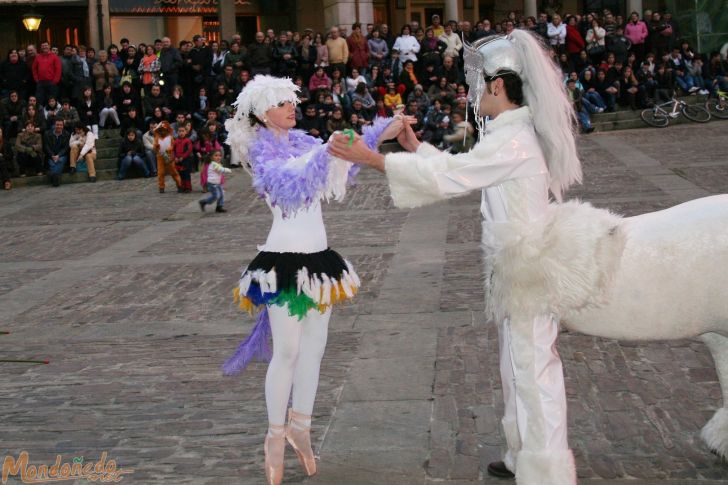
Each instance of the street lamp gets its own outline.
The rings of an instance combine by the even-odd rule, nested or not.
[[[22,21],[26,29],[31,32],[36,31],[39,29],[43,16],[35,13],[31,11],[32,12],[23,14]]]

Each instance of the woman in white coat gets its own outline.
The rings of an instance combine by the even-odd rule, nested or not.
[[[78,162],[85,160],[87,167],[88,174],[90,182],[96,182],[96,172],[95,168],[96,152],[95,142],[97,138],[94,133],[90,130],[88,126],[79,123],[74,127],[74,131],[69,140],[70,152],[69,156],[70,172],[72,174],[76,173],[76,169]]]
[[[411,35],[411,30],[408,24],[401,28],[401,34],[395,41],[393,48],[397,50],[400,54],[399,60],[402,65],[408,60],[417,61],[417,55],[420,50],[420,44],[416,38]]]

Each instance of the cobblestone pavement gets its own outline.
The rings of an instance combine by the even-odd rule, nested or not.
[[[264,364],[254,364],[242,377],[222,378],[218,366],[249,330],[252,321],[233,305],[231,295],[240,269],[253,256],[270,223],[269,211],[248,187],[248,177],[237,171],[227,184],[228,214],[200,214],[196,201],[200,194],[158,194],[152,182],[145,180],[25,188],[0,194],[0,331],[0,358],[49,358],[50,365],[0,364],[0,458],[27,450],[32,464],[52,464],[59,453],[66,462],[80,456],[95,462],[104,450],[122,467],[134,469],[121,483],[158,484],[262,484],[262,439],[266,427],[263,394]],[[499,458],[505,446],[499,423],[502,406],[495,328],[483,321],[478,193],[414,212],[394,209],[381,175],[365,170],[345,202],[327,207],[325,216],[331,244],[356,264],[364,285],[357,299],[334,312],[313,423],[314,444],[321,459],[319,476],[305,479],[292,452],[287,455],[286,481],[324,484],[495,483],[483,473],[488,462]],[[563,332],[559,344],[566,375],[571,439],[581,483],[728,483],[728,465],[719,463],[699,439],[699,431],[722,401],[711,357],[702,343],[688,341],[630,344]],[[697,197],[728,191],[728,155],[725,149],[726,122],[681,126],[661,130],[640,130],[594,135],[580,139],[586,182],[569,194],[628,215],[657,210]]]

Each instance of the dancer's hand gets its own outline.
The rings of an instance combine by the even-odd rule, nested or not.
[[[378,145],[385,141],[396,138],[402,130],[404,122],[401,116],[395,116],[393,119],[381,134],[378,140]]]
[[[341,133],[336,133],[330,136],[328,150],[332,155],[351,162],[370,166],[384,172],[384,156],[372,150],[366,145],[361,137],[356,135],[352,143],[349,135]]]
[[[397,138],[398,143],[406,150],[410,152],[415,152],[418,148],[421,142],[417,138],[411,126],[417,122],[416,118],[412,117],[408,117],[412,121],[404,123],[403,128]]]
[[[400,115],[396,115],[393,120],[381,134],[378,141],[380,144],[384,141],[388,140],[393,139],[399,136],[404,129],[405,125],[411,125],[417,123],[417,119],[411,116]]]

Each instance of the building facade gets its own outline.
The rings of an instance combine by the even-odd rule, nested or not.
[[[175,44],[183,39],[191,39],[194,34],[203,33],[210,39],[229,38],[238,32],[246,42],[252,41],[256,30],[274,29],[326,31],[332,24],[348,28],[354,22],[381,24],[387,22],[395,33],[406,23],[416,21],[421,25],[428,25],[433,14],[438,14],[444,22],[451,19],[474,21],[485,18],[497,23],[513,10],[518,15],[536,15],[540,11],[572,13],[609,9],[626,17],[632,11],[642,12],[646,10],[671,11],[685,28],[685,35],[694,37],[694,44],[705,38],[703,45],[711,47],[723,41],[728,27],[728,10],[724,1],[712,0],[394,0],[56,0],[18,1],[0,0],[0,50],[3,54],[10,48],[46,40],[59,47],[67,43],[91,45],[98,48],[127,37],[134,45],[168,35]],[[22,26],[22,15],[31,9],[45,16],[38,32],[29,32]]]

